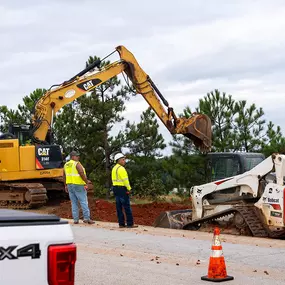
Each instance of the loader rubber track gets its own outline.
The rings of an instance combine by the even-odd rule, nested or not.
[[[47,191],[45,187],[40,183],[32,183],[34,182],[26,183],[15,183],[5,182],[1,181],[0,184],[0,208],[22,209],[26,209],[37,208],[42,206],[46,204],[48,199],[47,195]]]
[[[188,230],[194,230],[198,228],[202,224],[208,222],[214,221],[219,218],[225,217],[229,215],[234,214],[238,212],[244,219],[253,237],[263,237],[278,238],[285,237],[285,231],[273,231],[264,225],[258,214],[258,209],[254,206],[234,206],[234,207],[206,217],[190,222],[183,226],[183,229]]]

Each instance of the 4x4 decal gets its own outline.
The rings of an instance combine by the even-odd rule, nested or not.
[[[19,259],[17,258],[26,257],[31,257],[31,259],[36,259],[40,258],[41,254],[40,246],[39,243],[33,243],[17,249],[18,245],[9,246],[6,248],[0,246],[0,261],[4,260],[6,258],[10,260]]]

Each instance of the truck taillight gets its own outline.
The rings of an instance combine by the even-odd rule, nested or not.
[[[73,244],[59,245],[53,245],[49,246],[48,251],[48,285],[74,285],[75,268],[76,256],[77,252],[76,249],[76,245],[72,243]]]

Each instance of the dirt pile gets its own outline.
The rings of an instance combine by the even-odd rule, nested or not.
[[[132,205],[132,209],[135,223],[142,225],[152,226],[156,218],[161,212],[166,211],[182,209],[189,209],[190,205],[181,204],[163,203],[154,202],[152,203],[146,204]],[[88,200],[92,219],[99,221],[110,222],[117,222],[116,208],[115,203],[109,202],[105,200],[90,198]],[[64,201],[58,206],[54,208],[49,211],[50,213],[55,214],[63,218],[72,218],[71,211],[71,206],[70,201]],[[80,211],[81,220],[82,218],[82,212]]]

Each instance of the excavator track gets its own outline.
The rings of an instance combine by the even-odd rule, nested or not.
[[[48,199],[47,195],[47,191],[45,187],[40,183],[32,183],[34,182],[26,183],[11,183],[2,181],[0,184],[0,208],[22,209],[26,209],[37,208],[45,205]]]
[[[257,210],[259,210],[255,206],[251,205],[252,206],[234,206],[231,208],[212,215],[190,222],[183,226],[183,229],[188,230],[195,230],[200,227],[204,223],[214,221],[219,218],[225,217],[229,215],[239,213],[243,218],[253,237],[263,237],[278,238],[285,237],[285,231],[273,231],[264,225],[262,221],[259,217]]]

